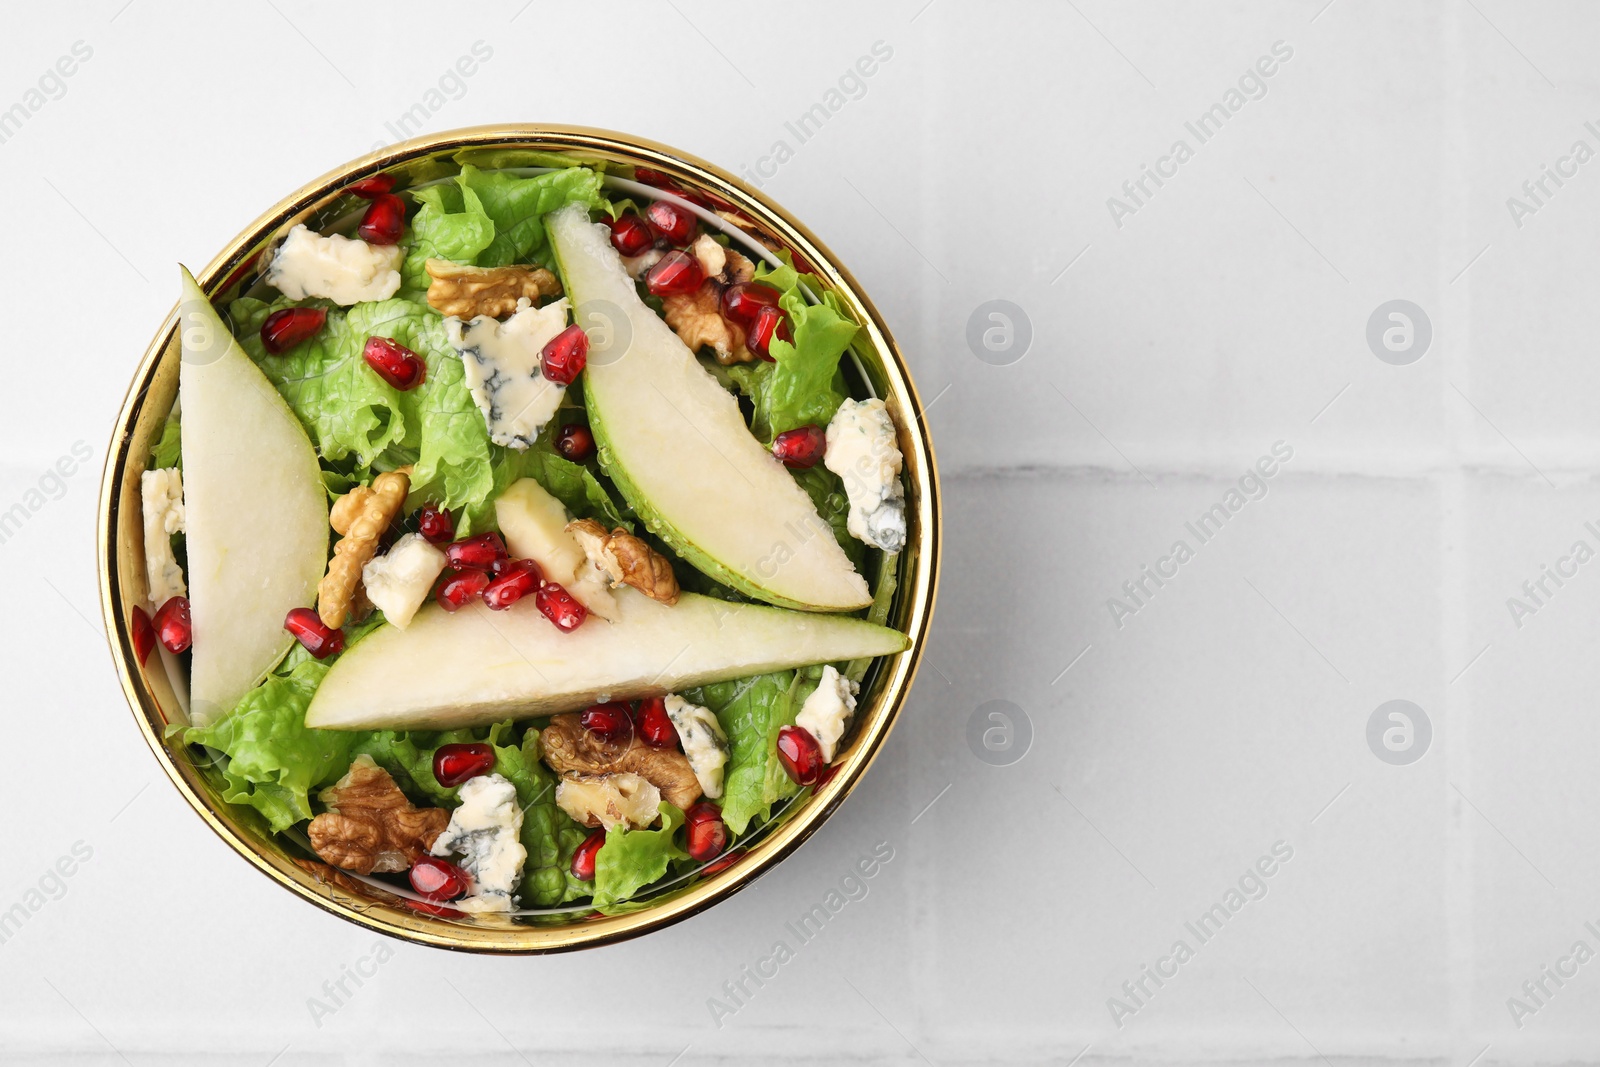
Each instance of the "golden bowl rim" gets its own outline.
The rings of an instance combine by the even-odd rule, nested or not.
[[[877,757],[902,710],[921,658],[936,598],[942,531],[936,460],[921,414],[923,409],[902,354],[874,305],[837,257],[785,209],[735,175],[696,156],[655,141],[605,129],[567,124],[483,124],[418,136],[360,156],[303,185],[245,227],[195,277],[209,295],[241,268],[243,253],[286,228],[288,221],[358,179],[412,160],[465,150],[514,149],[596,154],[651,167],[723,197],[805,255],[822,279],[855,311],[889,384],[886,400],[904,416],[898,419],[915,520],[910,569],[901,584],[910,648],[888,659],[889,674],[842,767],[795,815],[765,835],[736,864],[641,910],[558,925],[467,925],[359,898],[302,871],[284,853],[272,852],[220,805],[215,808],[183,771],[161,734],[165,719],[136,662],[117,559],[118,502],[131,471],[143,468],[144,457],[130,454],[143,402],[176,332],[177,304],[162,323],[140,362],[118,414],[102,475],[97,521],[97,551],[101,608],[121,687],[145,741],[168,778],[200,818],[235,851],[273,881],[324,910],[364,928],[413,943],[454,950],[505,955],[545,954],[616,943],[683,921],[743,889],[795,851],[840,806]]]

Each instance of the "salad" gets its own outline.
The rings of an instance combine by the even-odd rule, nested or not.
[[[261,255],[253,288],[217,308],[184,271],[179,395],[140,478],[147,588],[131,624],[141,666],[157,651],[186,713],[168,729],[214,776],[224,799],[274,835],[319,879],[435,914],[557,916],[638,908],[643,891],[725,866],[796,797],[826,781],[847,746],[861,683],[874,661],[910,644],[887,620],[907,531],[897,426],[847,356],[859,330],[840,301],[745,215],[649,171],[565,165],[507,170],[473,168],[401,193],[384,173],[355,182],[340,200],[355,233],[294,226]]]

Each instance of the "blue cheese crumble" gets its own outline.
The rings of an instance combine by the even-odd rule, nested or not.
[[[532,445],[541,430],[555,414],[564,397],[566,387],[544,377],[540,353],[546,344],[566,329],[569,305],[565,297],[535,309],[524,297],[515,313],[503,322],[481,315],[465,322],[455,316],[444,318],[448,341],[462,358],[468,390],[485,419],[491,440],[503,446],[525,451]]]
[[[172,550],[171,536],[185,530],[185,514],[181,471],[175,467],[144,471],[141,476],[141,500],[149,598],[151,605],[157,609],[173,596],[186,596],[185,578]]]
[[[454,851],[462,854],[461,866],[473,879],[472,893],[451,905],[467,913],[508,912],[526,860],[526,850],[519,838],[524,817],[513,784],[501,775],[491,774],[473,778],[459,786],[460,805],[453,811],[448,826],[435,841],[431,854],[442,858]]]
[[[832,762],[838,743],[847,729],[856,707],[856,696],[860,686],[841,675],[832,665],[825,667],[817,689],[806,699],[796,719],[796,725],[806,730],[817,740],[825,761]]]
[[[675,693],[664,699],[665,710],[677,733],[684,752],[705,796],[711,800],[723,796],[724,769],[729,757],[727,737],[715,715],[706,707],[693,704]]]
[[[903,463],[894,424],[882,399],[860,401],[846,399],[827,427],[824,464],[843,480],[849,504],[848,533],[869,545],[891,553],[901,551],[906,541],[904,490],[899,477]]]

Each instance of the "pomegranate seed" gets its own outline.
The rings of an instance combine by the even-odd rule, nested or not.
[[[735,849],[726,853],[702,869],[701,873],[703,877],[709,877],[729,868],[742,859],[745,854],[744,849]]]
[[[657,748],[676,748],[679,740],[676,729],[665,709],[664,698],[653,697],[639,702],[638,728],[641,738],[647,745]]]
[[[345,637],[343,629],[332,629],[323,623],[315,610],[308,608],[295,608],[288,613],[284,626],[316,659],[323,659],[344,649]]]
[[[633,722],[626,705],[620,702],[612,702],[592,705],[580,715],[580,724],[586,729],[603,739],[609,741],[627,740],[632,733]]]
[[[562,385],[570,385],[585,368],[589,342],[588,337],[581,327],[574,324],[564,330],[544,346],[541,352],[542,372],[547,379]]]
[[[392,175],[380,173],[370,176],[355,183],[348,187],[347,192],[364,199],[373,200],[382,195],[391,192],[395,184],[395,180]]]
[[[642,217],[632,212],[627,212],[608,223],[611,230],[611,244],[621,255],[629,257],[638,256],[654,244],[654,235]]]
[[[686,817],[686,831],[688,852],[691,858],[698,862],[704,863],[714,859],[725,850],[728,842],[728,833],[717,805],[706,801],[701,801],[692,807]]]
[[[769,350],[772,341],[776,339],[792,344],[793,338],[786,315],[778,306],[766,306],[759,310],[748,332],[746,339],[746,346],[759,357],[769,362],[776,362]]]
[[[660,171],[648,168],[636,167],[634,173],[634,180],[644,184],[673,191],[677,191],[679,187],[675,181]]]
[[[776,436],[772,448],[772,453],[788,467],[804,469],[812,467],[823,458],[826,447],[826,432],[812,423],[804,426],[782,432]]]
[[[597,830],[586,838],[574,852],[571,860],[570,869],[573,876],[581,881],[592,881],[595,876],[597,854],[606,842],[606,833],[602,830]]]
[[[694,236],[696,225],[695,216],[686,209],[670,202],[662,200],[653,202],[646,210],[646,216],[650,230],[658,237],[678,246],[687,245]]]
[[[577,463],[584,462],[594,454],[595,444],[591,431],[587,427],[577,424],[569,424],[560,430],[555,441],[555,447],[559,454],[570,461]]]
[[[269,315],[260,329],[260,338],[268,354],[279,355],[313,336],[323,328],[327,313],[325,309],[308,307],[283,308]]]
[[[803,728],[791,725],[781,728],[776,743],[776,750],[784,770],[795,784],[809,786],[817,783],[825,767],[820,745],[812,734]]]
[[[538,565],[530,560],[509,560],[500,565],[500,569],[481,594],[485,602],[492,610],[506,610],[525,596],[537,589],[542,577]]]
[[[149,616],[142,607],[136,605],[131,608],[131,635],[137,659],[141,667],[145,665],[156,641],[156,635]]]
[[[459,910],[442,905],[417,900],[403,899],[402,903],[410,910],[420,913],[443,918],[464,918],[464,913]]]
[[[454,522],[450,512],[429,502],[420,510],[418,520],[418,529],[426,541],[435,545],[446,544],[454,539]]]
[[[189,601],[185,597],[174,596],[162,604],[152,620],[155,633],[161,644],[176,655],[188,649],[192,643],[192,621]]]
[[[483,571],[474,569],[455,572],[438,589],[435,599],[440,606],[448,612],[455,612],[469,601],[480,596],[490,583],[490,576]]]
[[[833,779],[842,765],[841,763],[834,763],[827,766],[819,777],[815,784],[815,788],[820,789]]]
[[[578,628],[587,619],[588,609],[556,582],[547,582],[535,593],[535,605],[561,632],[570,632]]]
[[[645,273],[646,287],[651,294],[661,296],[693,292],[702,285],[705,275],[697,259],[680,250],[672,250],[665,255]]]
[[[410,869],[409,878],[413,889],[419,894],[432,901],[452,900],[465,894],[471,886],[471,878],[468,873],[455,865],[437,857],[425,856],[418,859]]]
[[[373,336],[368,338],[363,351],[363,357],[367,364],[395,389],[407,391],[422,383],[426,375],[426,365],[413,351],[388,338]]]
[[[446,549],[447,566],[459,570],[487,570],[496,560],[505,559],[508,555],[505,544],[498,533],[491,531],[451,543]]]
[[[721,297],[720,309],[723,316],[733,322],[747,329],[752,326],[761,308],[778,305],[780,294],[774,287],[758,282],[741,282],[727,287]]]
[[[359,236],[368,243],[380,245],[391,245],[397,243],[404,229],[406,208],[403,201],[396,195],[386,192],[375,195],[358,228]]]
[[[472,778],[488,773],[495,765],[495,754],[491,745],[480,743],[456,743],[443,745],[435,751],[432,763],[433,773],[440,785],[450,789]]]

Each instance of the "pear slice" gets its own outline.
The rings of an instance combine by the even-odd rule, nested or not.
[[[605,576],[594,568],[577,540],[565,530],[570,519],[564,505],[532,478],[523,478],[511,484],[495,501],[496,519],[512,556],[536,561],[548,579],[561,585],[592,613],[610,621],[618,609]]]
[[[673,549],[712,578],[771,604],[815,611],[852,611],[869,605],[872,595],[803,489],[748,430],[735,397],[716,382],[668,325],[644,304],[602,225],[591,224],[584,206],[575,203],[546,217],[547,228],[578,323],[593,329],[583,388],[602,466],[638,514]]]
[[[178,323],[183,350],[180,377],[189,590],[192,617],[191,720],[203,726],[226,713],[278,663],[294,639],[283,628],[288,610],[312,604],[328,555],[329,511],[316,450],[287,404],[241,348],[186,269]]]
[[[453,729],[579,709],[604,699],[629,699],[669,693],[690,686],[799,666],[891,654],[904,650],[910,643],[903,633],[855,618],[805,613],[684,593],[673,607],[661,604],[628,587],[614,591],[618,609],[614,623],[591,620],[569,634],[558,631],[527,598],[499,613],[477,602],[454,614],[426,604],[406,630],[382,627],[347,650],[329,671],[306,712],[306,726],[329,729]]]

